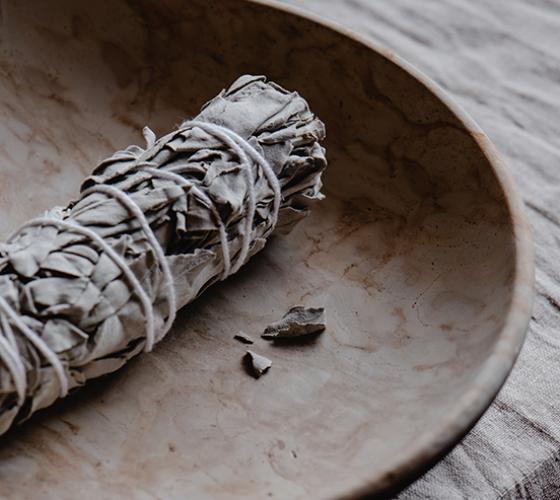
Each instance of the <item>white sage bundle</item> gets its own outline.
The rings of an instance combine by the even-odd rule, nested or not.
[[[92,378],[114,371],[140,351],[149,350],[166,334],[175,317],[176,310],[196,298],[205,288],[237,271],[253,254],[260,250],[274,230],[286,232],[307,213],[312,202],[321,199],[321,174],[326,167],[325,152],[318,142],[324,138],[324,125],[315,117],[302,97],[260,77],[244,76],[204,106],[199,115],[157,141],[152,131],[145,129],[146,149],[133,145],[103,161],[83,183],[79,200],[27,223],[0,246],[0,433]]]

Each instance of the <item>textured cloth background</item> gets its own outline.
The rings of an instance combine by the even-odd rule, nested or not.
[[[509,164],[527,207],[528,216],[533,228],[536,247],[536,300],[527,341],[511,376],[493,405],[472,431],[450,455],[400,496],[402,500],[436,498],[447,499],[560,499],[560,134],[560,0],[282,0],[334,20],[383,44],[409,61],[441,85],[482,127]]]

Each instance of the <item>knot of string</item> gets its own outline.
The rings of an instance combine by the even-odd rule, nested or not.
[[[172,181],[183,188],[191,190],[206,204],[217,224],[224,267],[221,279],[236,272],[246,261],[250,248],[252,231],[256,207],[253,162],[260,167],[274,195],[272,209],[271,228],[276,226],[281,199],[280,185],[272,168],[266,159],[246,140],[229,128],[206,122],[192,120],[181,124],[180,131],[197,127],[219,140],[238,156],[247,184],[247,203],[244,229],[241,233],[241,247],[236,262],[232,264],[227,228],[211,198],[197,185],[174,172],[156,169],[150,161],[137,161],[134,168],[148,172],[151,176]],[[177,301],[173,277],[163,249],[142,210],[129,194],[111,185],[98,184],[81,192],[81,199],[95,193],[101,193],[120,202],[136,219],[155,255],[163,275],[168,307],[168,314],[158,338],[156,338],[153,303],[148,293],[126,262],[107,241],[94,231],[70,219],[65,220],[52,217],[40,217],[27,222],[8,238],[8,243],[18,237],[26,228],[50,225],[62,230],[80,234],[99,246],[123,273],[139,300],[146,320],[145,351],[151,351],[155,342],[164,337],[171,327],[176,315]],[[68,393],[70,382],[64,366],[54,350],[27,324],[22,316],[4,298],[0,296],[0,326],[4,334],[0,334],[0,358],[11,374],[18,397],[18,404],[22,404],[27,394],[27,380],[25,364],[19,350],[12,326],[16,327],[19,331],[43,356],[52,367],[59,382],[61,398]],[[144,135],[148,143],[154,134],[150,129],[144,128]]]

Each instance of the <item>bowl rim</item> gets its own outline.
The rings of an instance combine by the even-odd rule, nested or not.
[[[465,110],[452,99],[442,87],[414,66],[379,43],[340,24],[298,7],[283,3],[278,0],[244,0],[249,3],[281,11],[289,15],[301,18],[342,35],[380,55],[406,72],[420,83],[446,106],[476,142],[487,160],[503,191],[512,224],[515,244],[515,274],[512,285],[513,290],[512,297],[503,327],[489,357],[471,383],[470,388],[458,398],[451,410],[441,418],[438,428],[415,439],[400,453],[386,464],[368,480],[346,492],[332,492],[339,498],[353,498],[391,495],[405,487],[434,465],[458,444],[488,408],[505,382],[514,365],[523,344],[531,317],[534,294],[534,249],[531,229],[526,218],[523,204],[508,167],[484,132]]]

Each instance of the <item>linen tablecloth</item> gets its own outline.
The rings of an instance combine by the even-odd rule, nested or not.
[[[482,127],[497,147],[510,167],[526,205],[529,220],[533,228],[536,250],[536,299],[528,337],[513,372],[492,406],[465,439],[439,464],[400,495],[399,500],[433,498],[452,499],[560,499],[560,120],[560,0],[282,0],[334,20],[386,46],[409,61],[442,86]]]

